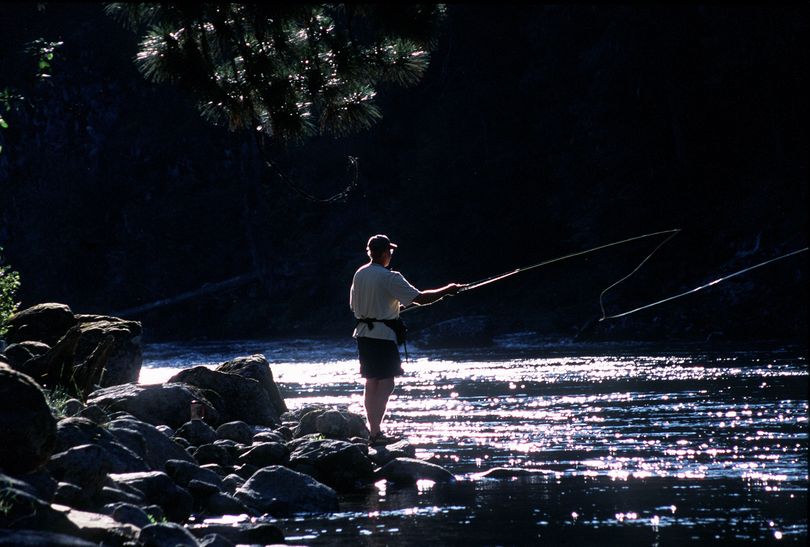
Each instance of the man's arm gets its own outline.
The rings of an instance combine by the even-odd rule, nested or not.
[[[422,291],[413,299],[412,303],[419,305],[427,305],[439,300],[446,296],[457,294],[459,290],[466,285],[451,283],[443,287],[435,289]]]

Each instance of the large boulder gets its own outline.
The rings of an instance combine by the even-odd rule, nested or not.
[[[85,418],[79,417],[70,417],[59,421],[57,426],[55,452],[63,452],[73,447],[90,444],[103,448],[103,453],[98,455],[99,462],[108,462],[110,466],[110,471],[114,473],[122,473],[144,471],[148,470],[148,466],[141,457],[118,441],[116,437],[107,429]]]
[[[262,513],[269,513],[275,515],[281,515],[302,512],[332,512],[338,510],[337,494],[333,489],[317,481],[310,476],[281,466],[268,466],[256,472],[246,483],[236,490],[234,496],[247,506]]]
[[[259,381],[239,374],[211,370],[203,365],[183,370],[169,379],[169,382],[182,383],[196,386],[201,389],[213,391],[220,395],[224,406],[217,408],[227,421],[240,420],[259,425],[273,425],[279,423],[279,414],[276,410],[266,390]]]
[[[303,443],[297,446],[290,454],[289,465],[292,469],[312,475],[318,481],[340,490],[353,488],[362,483],[369,482],[373,475],[374,469],[371,461],[359,445],[340,440],[322,439]]]
[[[29,377],[4,365],[0,365],[0,470],[12,473],[27,473],[37,469],[46,463],[54,450],[56,439],[56,421],[52,414],[44,394],[38,384]]]
[[[233,360],[223,363],[216,368],[217,371],[237,374],[246,378],[257,380],[267,393],[272,403],[276,415],[279,416],[288,410],[283,398],[278,387],[273,378],[272,371],[267,360],[264,355],[260,354],[253,354],[255,355],[239,357]]]
[[[75,316],[80,328],[81,334],[76,350],[76,363],[81,362],[91,355],[95,349],[110,335],[114,340],[106,361],[105,370],[101,378],[100,385],[105,387],[128,383],[137,382],[140,374],[143,353],[142,342],[142,327],[140,322],[105,316],[79,314]]]
[[[70,308],[66,304],[52,303],[43,303],[23,310],[13,315],[7,323],[8,331],[5,338],[7,343],[12,344],[27,341],[35,341],[44,343],[50,346],[55,345],[69,329],[76,325],[77,320]]]
[[[170,460],[184,460],[188,462],[194,462],[193,458],[180,446],[151,424],[134,419],[122,418],[110,421],[106,426],[109,432],[123,445],[127,447],[139,456],[146,464],[149,469],[164,471],[166,462]]]
[[[126,384],[101,389],[91,393],[86,401],[88,405],[97,405],[108,412],[125,411],[139,419],[153,425],[167,425],[173,428],[181,427],[190,418],[190,405],[193,400],[199,400],[206,408],[206,422],[217,426],[221,423],[220,414],[199,388],[191,385],[176,383],[150,385]]]

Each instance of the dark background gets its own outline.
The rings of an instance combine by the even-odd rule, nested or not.
[[[473,280],[634,235],[672,228],[683,230],[637,273],[605,297],[608,313],[617,313],[700,285],[718,277],[807,245],[808,119],[807,115],[808,13],[807,7],[703,7],[451,6],[427,76],[414,89],[382,88],[378,98],[385,118],[371,130],[346,139],[319,138],[289,149],[279,161],[288,178],[318,196],[338,192],[353,179],[345,157],[359,157],[359,186],[346,203],[324,205],[304,201],[264,169],[250,138],[202,122],[191,99],[172,87],[145,82],[133,64],[138,38],[106,16],[98,4],[1,4],[0,13],[0,75],[28,98],[25,107],[4,116],[11,126],[0,135],[0,241],[8,261],[22,276],[22,307],[45,301],[67,302],[78,313],[116,313],[239,276],[254,275],[252,282],[127,317],[143,320],[147,339],[348,336],[354,324],[347,306],[352,272],[365,261],[364,244],[370,234],[384,232],[400,245],[392,264],[420,289]],[[407,315],[412,330],[425,335],[452,321],[486,339],[492,334],[525,331],[549,340],[805,341],[807,330],[807,253],[732,279],[698,293],[620,319],[600,323],[599,292],[632,270],[661,240],[649,239],[534,270]],[[34,59],[22,53],[26,43],[36,38],[64,41],[49,79],[37,79]],[[256,179],[266,183],[263,193],[253,190]]]

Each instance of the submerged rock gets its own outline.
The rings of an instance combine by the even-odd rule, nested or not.
[[[451,482],[455,480],[454,476],[449,471],[438,465],[411,458],[396,458],[385,465],[380,469],[376,473],[377,478],[382,478],[397,484],[403,485],[414,484],[419,480],[431,480],[437,482]]]

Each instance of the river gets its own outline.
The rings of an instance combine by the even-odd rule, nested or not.
[[[389,405],[387,431],[410,439],[419,457],[441,464],[457,476],[454,484],[421,483],[411,488],[390,488],[383,481],[367,490],[341,496],[340,513],[270,520],[282,528],[290,545],[519,545],[542,544],[592,545],[769,544],[806,543],[808,478],[808,373],[806,348],[704,349],[698,346],[657,348],[641,345],[564,346],[535,343],[529,334],[500,338],[493,347],[448,350],[409,348],[410,358]],[[212,366],[241,355],[264,353],[291,409],[310,403],[326,403],[362,413],[362,393],[352,341],[300,340],[154,344],[146,346],[141,383],[163,382],[178,369],[196,365]],[[534,473],[504,480],[481,476],[495,467],[522,467]]]

